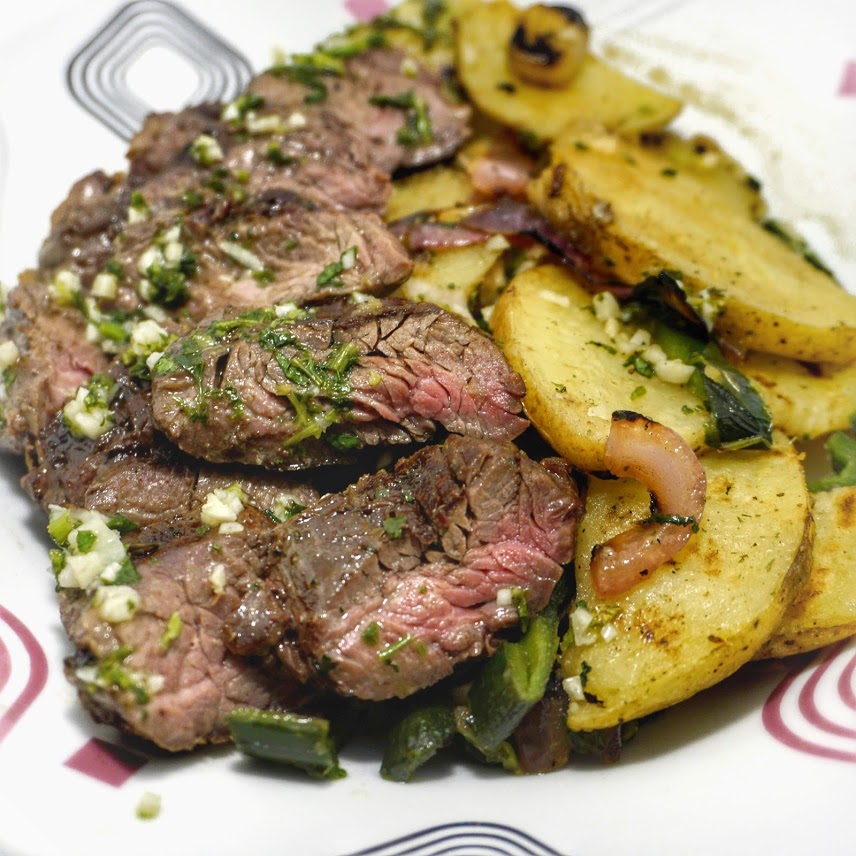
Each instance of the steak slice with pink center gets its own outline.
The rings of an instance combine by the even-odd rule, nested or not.
[[[524,385],[491,340],[453,315],[433,305],[390,299],[355,304],[341,301],[280,316],[272,310],[227,317],[202,326],[173,344],[155,367],[152,388],[152,414],[158,428],[188,454],[214,462],[240,462],[287,470],[347,461],[356,449],[383,444],[402,444],[429,441],[440,429],[453,433],[508,440],[518,436],[529,423],[521,416]]]
[[[442,445],[427,447],[398,463],[393,471],[368,474],[342,493],[330,494],[276,528],[275,545],[281,556],[266,581],[270,602],[279,603],[290,618],[276,646],[281,660],[298,675],[320,674],[341,694],[372,700],[405,697],[450,675],[457,665],[490,652],[495,634],[520,622],[518,605],[523,598],[531,614],[543,609],[573,552],[581,503],[567,464],[555,458],[538,464],[508,442],[452,436]],[[227,620],[228,631],[240,636],[240,613]]]

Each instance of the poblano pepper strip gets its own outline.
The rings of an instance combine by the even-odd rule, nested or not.
[[[653,338],[670,359],[677,359],[697,368],[687,387],[710,409],[711,417],[706,426],[706,441],[710,447],[729,449],[768,447],[772,444],[772,418],[762,397],[745,376],[725,359],[721,349],[710,336],[702,319],[689,302],[678,276],[662,270],[658,275],[649,277],[635,286],[629,306],[642,312],[644,318],[654,322]]]
[[[830,435],[825,444],[825,449],[829,458],[834,474],[808,483],[808,487],[811,492],[827,491],[836,488],[856,485],[856,437],[845,432],[839,431]]]
[[[735,449],[771,446],[772,440],[772,417],[762,397],[745,376],[728,362],[715,342],[702,342],[663,323],[656,323],[653,332],[654,339],[670,359],[678,359],[697,368],[687,386],[693,394],[707,405],[711,415],[706,427],[706,442],[713,448]]]
[[[295,767],[316,778],[334,779],[343,777],[347,774],[339,765],[336,747],[330,733],[330,723],[323,718],[249,708],[239,708],[227,715],[227,722],[231,736],[238,749],[244,754],[260,759]]]
[[[455,720],[451,706],[436,704],[415,709],[409,713],[395,726],[390,734],[380,770],[382,777],[391,781],[406,782],[411,780],[416,770],[442,749],[450,745],[456,734]]]
[[[518,642],[504,642],[488,661],[472,685],[468,695],[469,718],[467,723],[472,732],[472,741],[477,749],[489,756],[509,737],[528,711],[543,695],[555,663],[559,643],[558,628],[560,607],[564,600],[564,585],[558,584],[547,607],[530,620],[528,628]]]

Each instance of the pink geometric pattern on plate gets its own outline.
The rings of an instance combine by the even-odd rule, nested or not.
[[[147,762],[145,758],[124,748],[93,737],[63,763],[66,766],[114,787],[119,787]]]
[[[26,665],[20,660],[14,661],[10,648],[0,636],[0,691],[5,689],[18,668],[26,668],[24,685],[13,700],[8,703],[3,702],[0,717],[0,743],[4,739],[42,690],[47,679],[48,669],[46,655],[34,636],[22,622],[4,607],[0,606],[0,634],[4,630],[3,625],[11,631],[27,657]]]
[[[390,4],[384,0],[345,0],[344,5],[347,11],[357,20],[361,22],[366,22],[379,15],[383,14],[389,10]]]
[[[851,640],[846,640],[821,651],[813,661],[796,666],[780,683],[768,698],[762,713],[763,724],[771,735],[788,747],[815,756],[856,763],[856,648]]]
[[[856,96],[856,61],[851,61],[846,64],[838,92],[842,96]]]

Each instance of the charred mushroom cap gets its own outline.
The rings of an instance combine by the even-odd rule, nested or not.
[[[537,4],[522,11],[519,23],[512,36],[509,46],[509,64],[512,72],[525,82],[536,86],[557,88],[567,86],[578,73],[588,49],[589,37],[589,28],[580,11],[568,6]]]

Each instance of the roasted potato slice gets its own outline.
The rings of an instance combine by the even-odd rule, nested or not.
[[[458,315],[471,324],[476,323],[469,309],[469,302],[474,292],[508,246],[504,238],[496,236],[485,243],[427,253],[417,258],[410,278],[400,286],[394,295],[416,301],[430,302]]]
[[[786,612],[781,622],[759,653],[758,657],[778,657],[810,651],[856,634],[856,487],[850,486],[812,494],[812,508],[816,529],[810,579]]]
[[[577,466],[588,471],[604,471],[603,449],[610,430],[612,411],[633,409],[674,429],[694,450],[704,447],[706,414],[685,387],[653,377],[643,377],[624,366],[625,356],[613,350],[603,324],[594,316],[592,296],[565,268],[543,264],[516,276],[500,297],[491,317],[491,329],[513,368],[523,377],[527,389],[525,406],[528,417],[554,449]]]
[[[710,452],[701,458],[707,474],[707,501],[699,530],[675,558],[655,571],[650,578],[616,599],[604,603],[595,594],[589,572],[591,549],[650,513],[649,494],[636,481],[591,479],[576,552],[577,604],[583,603],[593,620],[575,643],[566,645],[560,658],[564,677],[581,676],[586,701],[571,700],[567,722],[571,730],[591,730],[611,727],[669,707],[720,681],[753,657],[773,632],[809,574],[813,524],[800,457],[787,441],[780,440],[770,451]]]
[[[462,206],[469,202],[473,193],[472,183],[464,170],[456,166],[443,164],[396,179],[392,184],[392,190],[385,213],[385,219],[390,222],[418,213],[433,213]]]
[[[773,417],[774,424],[791,436],[800,439],[811,439],[839,430],[847,430],[850,425],[850,418],[856,410],[856,363],[841,365],[830,363],[805,363],[771,355],[751,353],[740,364],[741,371],[753,381],[762,394]]]
[[[366,24],[357,24],[343,33],[330,36],[317,46],[319,50],[338,56],[346,56],[352,51],[358,51],[370,45],[381,43],[397,48],[427,67],[438,72],[453,65],[455,53],[454,46],[453,23],[455,17],[479,0],[445,0],[439,3],[428,0],[405,0],[389,9],[388,13],[379,15]]]
[[[509,66],[509,47],[522,11],[509,2],[499,1],[491,3],[481,3],[460,14],[457,20],[457,68],[461,82],[475,105],[487,115],[516,129],[543,139],[553,139],[570,123],[581,119],[592,120],[619,131],[635,131],[663,128],[678,114],[682,105],[680,101],[636,81],[589,53],[568,86],[546,87],[528,84],[515,75]]]
[[[736,213],[746,214],[759,222],[766,213],[767,209],[759,181],[747,172],[743,166],[710,137],[698,134],[688,137],[669,131],[644,134],[645,148],[651,150],[658,149],[670,165],[663,168],[677,171],[689,171],[705,184],[715,188],[717,195],[725,206],[730,202],[734,205]]]
[[[856,360],[856,298],[749,215],[741,216],[732,196],[724,192],[720,182],[707,182],[698,170],[677,169],[659,146],[626,139],[604,131],[577,129],[553,143],[551,164],[530,186],[532,201],[598,265],[608,267],[617,278],[632,284],[664,269],[678,272],[689,292],[717,295],[722,307],[715,323],[718,334],[742,351],[754,350],[807,361],[847,363]]]

